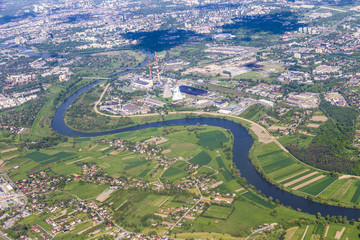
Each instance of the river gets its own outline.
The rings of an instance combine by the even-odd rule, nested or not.
[[[52,128],[60,134],[71,137],[93,137],[124,132],[130,131],[134,131],[151,127],[169,126],[178,125],[190,125],[203,124],[220,127],[231,131],[234,137],[233,156],[233,160],[237,167],[240,171],[242,176],[246,178],[248,183],[252,185],[263,193],[267,197],[271,196],[274,200],[277,199],[285,206],[290,206],[295,209],[299,208],[304,212],[315,214],[318,212],[323,216],[329,215],[334,216],[347,216],[348,219],[353,219],[357,220],[360,215],[360,209],[347,208],[325,205],[295,195],[280,189],[268,182],[256,171],[249,158],[249,151],[253,143],[252,138],[243,126],[229,120],[217,118],[198,118],[180,119],[151,123],[124,128],[111,131],[88,133],[78,132],[68,127],[64,121],[64,115],[67,109],[82,92],[107,79],[101,79],[86,86],[77,91],[64,101],[57,110],[52,121]],[[132,69],[120,72],[108,77],[112,77],[129,72],[134,69],[138,68],[148,63],[146,58],[140,65]],[[151,60],[154,54],[150,54]]]

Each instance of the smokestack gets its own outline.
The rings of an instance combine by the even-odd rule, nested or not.
[[[148,54],[148,59],[149,73],[150,79],[152,79],[151,67],[149,55]]]
[[[157,70],[157,74],[158,82],[160,83],[159,69],[157,55],[156,51],[155,53],[156,63]]]

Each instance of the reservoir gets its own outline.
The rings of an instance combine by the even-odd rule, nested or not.
[[[194,96],[199,96],[206,95],[207,93],[207,91],[202,89],[192,87],[184,85],[183,85],[179,87],[181,93],[188,94]]]

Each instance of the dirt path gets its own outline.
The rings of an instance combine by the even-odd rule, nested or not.
[[[11,152],[19,149],[17,148],[10,148],[12,149],[8,149],[1,151],[2,154],[5,153]]]
[[[303,235],[301,239],[301,240],[305,240],[304,239],[308,230],[309,226],[307,225]]]
[[[325,177],[325,175],[321,175],[319,176],[318,176],[310,180],[298,185],[299,186],[296,186],[291,189],[296,190],[297,190],[308,185],[321,179]]]
[[[93,150],[94,148],[98,146],[97,144],[95,145],[90,148],[89,147],[89,151]]]
[[[329,225],[327,225],[326,228],[324,236],[324,238],[326,238],[329,230]]]
[[[278,182],[280,183],[288,180],[292,178],[302,174],[310,170],[311,169],[307,169],[301,172],[286,178]]]
[[[344,179],[353,178],[360,179],[360,176],[348,175],[343,175],[338,178],[340,181],[340,179]]]
[[[285,240],[291,240],[293,237],[295,233],[298,229],[298,227],[292,227],[294,228],[290,228],[287,232]]]
[[[125,200],[122,204],[118,206],[115,210],[116,211],[126,203],[127,203],[128,200]]]
[[[110,83],[109,83],[105,86],[104,90],[99,99],[95,104],[94,106],[94,110],[97,114],[101,114],[102,113],[98,111],[97,107],[101,101],[103,97],[107,91],[110,85]]]
[[[158,207],[160,207],[165,203],[167,202],[170,197],[169,195],[164,201],[160,203]]]
[[[287,187],[299,182],[314,175],[318,173],[317,171],[313,172],[312,172],[304,176],[298,178],[285,184],[284,183],[284,187]]]
[[[78,160],[66,163],[67,165],[82,161],[86,160],[92,157],[90,156],[83,158]]]
[[[343,227],[341,231],[337,231],[335,237],[333,238],[337,239],[340,239],[341,238],[343,234],[346,229],[346,227]]]

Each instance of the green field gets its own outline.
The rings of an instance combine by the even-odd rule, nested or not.
[[[280,182],[281,181],[288,178],[289,177],[293,176],[305,170],[305,167],[300,164],[295,164],[288,166],[282,169],[280,169],[271,173],[271,175],[273,178],[275,180]]]
[[[337,201],[356,203],[360,202],[360,180],[358,179],[351,178],[349,179],[340,179],[335,182],[323,192],[319,195],[322,198]]]
[[[162,178],[169,181],[175,181],[184,177],[187,176],[187,172],[184,170],[186,169],[188,164],[186,162],[182,161],[179,161],[175,163],[162,174]]]
[[[81,168],[74,164],[68,164],[70,165],[63,163],[58,163],[52,166],[51,165],[51,170],[56,174],[66,176],[68,176],[72,174],[79,173],[81,170]]]
[[[299,189],[299,190],[313,195],[317,195],[320,193],[331,184],[338,179],[335,177],[331,177],[327,176],[323,178]]]
[[[137,167],[141,166],[147,163],[149,161],[143,160],[139,160],[141,161],[131,161],[125,162],[123,166],[124,166],[124,170],[130,170]]]
[[[276,207],[273,204],[266,201],[262,198],[249,191],[241,195],[243,196],[252,201],[253,201],[258,204],[271,209],[273,209]]]
[[[83,183],[77,182],[70,182],[72,183],[67,183],[65,187],[64,186],[64,191],[68,192],[75,195],[81,199],[89,199],[94,198],[97,196],[107,188],[108,188],[108,185],[102,184]]]
[[[225,134],[221,131],[218,130],[214,131],[200,133],[200,137],[199,144],[204,147],[207,147],[211,149],[215,149],[220,148],[222,147],[222,143],[227,142],[229,141]]]
[[[189,162],[193,164],[203,165],[207,165],[212,160],[210,155],[207,152],[203,151],[201,152],[191,159]]]
[[[222,173],[223,176],[226,181],[231,181],[229,180],[233,179],[232,173],[226,168],[224,163],[221,157],[216,157],[216,161],[218,164],[219,168]]]
[[[211,205],[206,211],[203,215],[203,216],[213,218],[223,219],[227,219],[233,211],[234,209],[230,207],[226,207],[214,205]]]
[[[280,170],[288,166],[296,163],[294,159],[292,158],[282,150],[278,150],[276,151],[275,151],[259,155],[257,157],[265,173],[269,174],[275,171]]]
[[[33,152],[26,155],[24,156],[36,162],[38,162],[44,165],[66,159],[70,159],[70,158],[75,156],[75,154],[74,153],[62,152],[57,153],[53,155],[49,155],[44,153],[38,152]]]

